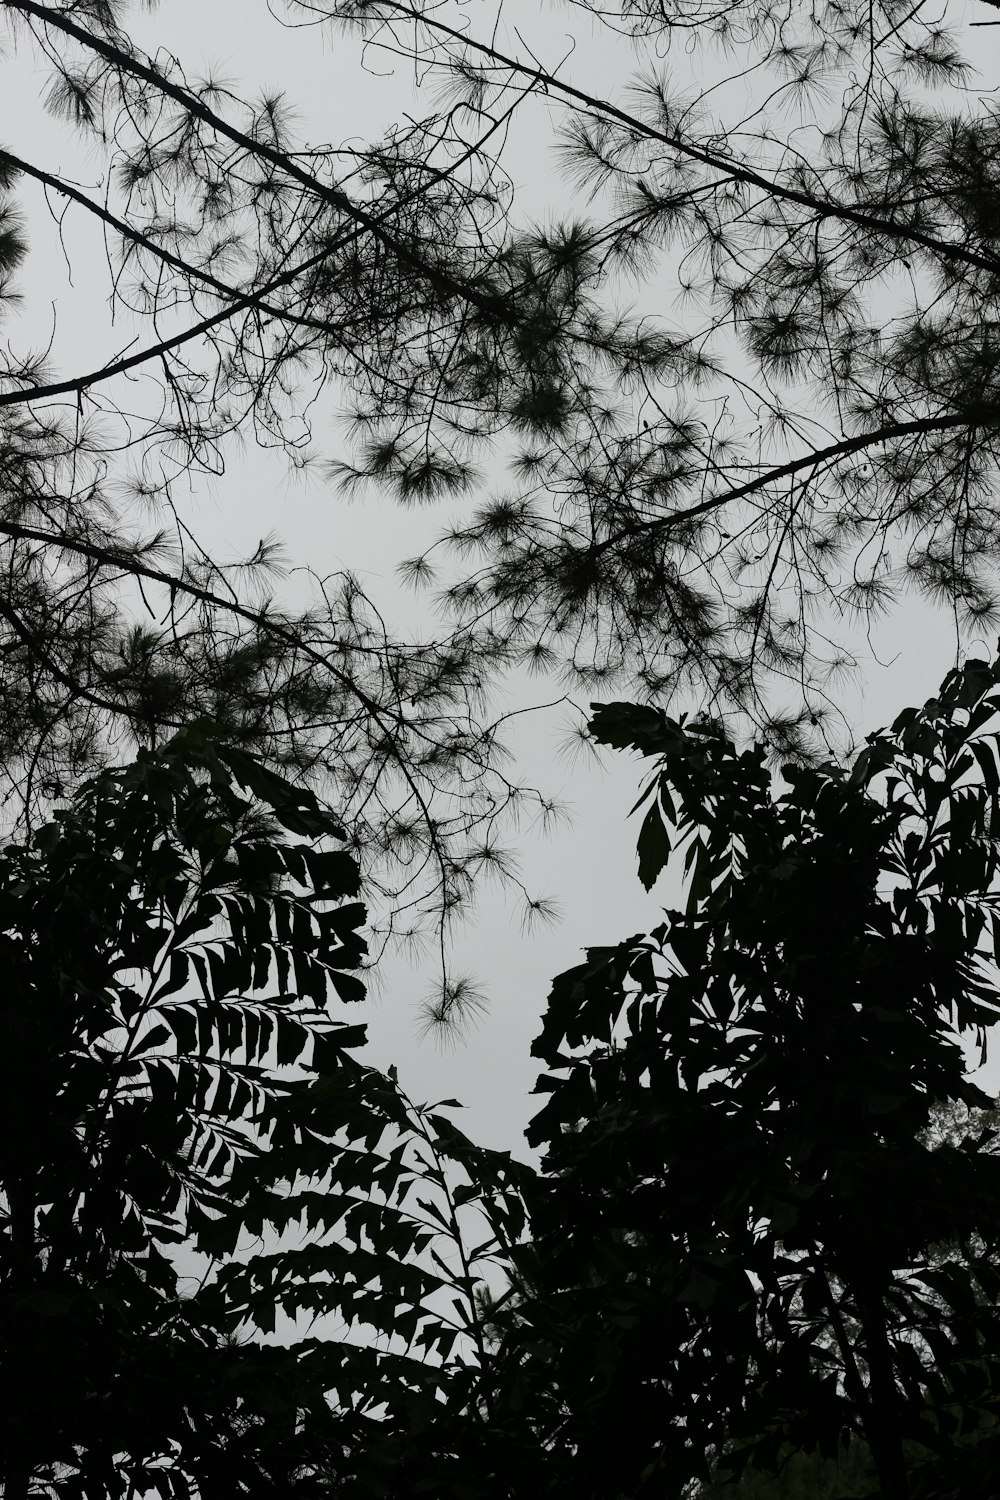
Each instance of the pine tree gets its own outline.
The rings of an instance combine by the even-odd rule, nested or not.
[[[588,686],[631,676],[653,701],[679,696],[754,724],[781,755],[826,754],[824,727],[834,716],[837,675],[851,665],[852,624],[866,628],[909,591],[947,607],[959,640],[996,622],[997,232],[996,111],[969,64],[975,33],[902,4],[647,3],[578,4],[595,26],[627,34],[640,57],[632,89],[599,95],[574,86],[572,63],[550,67],[530,50],[530,34],[506,49],[470,16],[402,0],[297,5],[313,17],[330,14],[450,80],[453,103],[498,112],[507,90],[543,98],[562,166],[589,216],[514,235],[502,254],[531,290],[532,328],[513,341],[533,354],[507,412],[508,427],[525,435],[510,459],[515,485],[448,540],[479,562],[450,595],[472,617],[492,607],[538,660],[557,659]],[[631,318],[612,309],[627,296],[640,310]]]
[[[0,742],[12,813],[28,823],[125,734],[151,745],[196,714],[326,790],[396,931],[434,921],[441,939],[483,870],[508,870],[501,828],[532,796],[506,775],[490,691],[510,668],[556,673],[577,689],[625,679],[650,702],[682,698],[763,734],[777,756],[823,757],[836,739],[837,682],[862,632],[907,589],[947,606],[959,635],[995,620],[998,198],[995,108],[970,91],[970,37],[903,4],[638,3],[578,6],[588,24],[627,34],[643,71],[628,95],[624,73],[599,97],[518,42],[509,47],[478,12],[396,0],[290,0],[269,20],[417,59],[429,102],[372,145],[329,148],[304,136],[281,96],[186,73],[183,60],[139,47],[127,5],[106,0],[2,0],[16,66],[41,70],[50,112],[102,167],[103,197],[37,158],[36,142],[9,141],[3,159],[2,296],[29,278],[19,206],[45,192],[66,225],[107,237],[114,314],[138,332],[136,346],[70,371],[11,348],[0,372],[3,587],[0,591]],[[402,569],[410,583],[438,587],[449,619],[437,639],[397,640],[352,574],[314,579],[307,607],[260,597],[280,559],[265,538],[238,569],[202,552],[173,501],[178,481],[221,472],[236,438],[249,433],[342,490],[379,487],[404,506],[452,498],[464,511]],[[526,221],[504,173],[507,124],[542,100],[577,216],[539,226]],[[350,409],[356,448],[331,454],[310,415],[317,388]],[[671,84],[673,46],[701,58],[688,94]],[[464,987],[442,975],[440,1015],[460,1007]],[[484,473],[488,453],[508,468],[499,487]]]

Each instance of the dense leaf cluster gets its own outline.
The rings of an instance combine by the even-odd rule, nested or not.
[[[134,1494],[384,1494],[401,1466],[423,1464],[443,1495],[475,1445],[468,1432],[486,1424],[485,1347],[474,1295],[481,1280],[523,1228],[517,1173],[508,1159],[473,1147],[440,1109],[415,1108],[396,1083],[355,1059],[365,1029],[343,1012],[363,997],[357,863],[340,845],[342,833],[314,799],[196,725],[122,771],[104,772],[26,846],[10,846],[0,858],[0,944],[4,976],[0,1037],[9,1068],[0,1106],[0,1360],[6,1379],[0,1421],[0,1476],[8,1500],[39,1493],[90,1500]]]
[[[760,747],[739,751],[715,726],[671,720],[656,710],[616,703],[598,708],[591,724],[600,741],[656,756],[638,848],[647,883],[683,847],[689,903],[650,934],[597,950],[555,982],[536,1052],[550,1069],[539,1085],[549,1096],[528,1137],[547,1151],[535,1212],[534,1266],[517,1317],[526,1367],[555,1382],[567,1414],[560,1441],[572,1445],[579,1495],[680,1495],[689,1481],[707,1477],[712,1455],[765,1470],[798,1451],[835,1457],[852,1441],[870,1449],[883,1497],[909,1495],[914,1466],[980,1437],[1000,1415],[997,1308],[1000,1291],[1000,1162],[974,1112],[993,1103],[970,1081],[963,1042],[996,1023],[1000,665],[974,661],[950,675],[937,697],[872,737],[852,768],[787,769],[776,787]],[[971,1118],[956,1139],[929,1129],[945,1107]]]
[[[789,768],[775,785],[761,747],[740,751],[714,726],[625,703],[597,708],[592,731],[604,742],[656,757],[638,845],[647,884],[683,849],[688,903],[654,932],[599,950],[555,981],[538,1044],[546,1100],[529,1137],[546,1150],[540,1174],[469,1142],[441,1105],[424,1108],[358,1058],[361,942],[357,866],[316,800],[198,723],[126,768],[91,779],[54,821],[0,858],[0,929],[5,979],[0,1025],[10,1066],[0,1109],[0,1363],[15,1375],[0,1413],[0,1467],[5,1495],[114,1500],[127,1496],[271,1495],[579,1500],[687,1496],[692,1486],[745,1470],[750,1494],[774,1471],[842,1489],[846,1475],[892,1499],[987,1492],[997,1465],[1000,1158],[961,1044],[996,1021],[1000,661],[954,671],[936,698],[873,737],[852,767]]]

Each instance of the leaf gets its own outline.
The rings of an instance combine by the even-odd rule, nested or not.
[[[670,840],[661,813],[658,801],[654,800],[648,809],[640,829],[637,845],[639,878],[645,889],[649,891],[667,863],[671,852]]]
[[[623,702],[614,702],[609,704],[591,704],[592,715],[587,728],[597,742],[615,748],[635,749],[646,755],[679,750],[683,742],[682,730],[659,709]]]

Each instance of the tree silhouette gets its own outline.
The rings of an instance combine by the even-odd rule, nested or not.
[[[281,567],[277,547],[266,537],[240,565],[223,565],[203,550],[174,501],[177,482],[223,470],[233,439],[250,429],[266,447],[284,447],[296,462],[318,381],[396,390],[406,379],[406,347],[425,330],[443,348],[457,307],[471,300],[493,319],[495,296],[480,280],[475,244],[463,258],[458,220],[477,213],[478,191],[461,183],[461,161],[426,170],[421,157],[430,126],[353,158],[373,187],[356,205],[338,184],[339,161],[324,148],[300,152],[272,99],[244,106],[209,83],[189,85],[179,64],[143,58],[120,27],[118,6],[3,7],[19,48],[50,73],[49,109],[81,133],[108,165],[109,191],[103,201],[14,148],[2,154],[0,264],[7,299],[25,249],[15,196],[29,182],[107,234],[114,314],[140,329],[140,349],[66,376],[46,369],[43,359],[7,350],[0,378],[4,577],[0,608],[0,750],[11,810],[27,827],[80,776],[105,762],[121,735],[149,746],[199,715],[213,718],[227,738],[312,781],[344,817],[387,931],[409,931],[431,918],[441,939],[484,863],[498,869],[496,826],[504,811],[549,805],[504,776],[496,747],[499,725],[482,711],[483,682],[509,653],[495,633],[458,626],[436,639],[394,639],[354,575],[300,577],[308,607],[289,607],[262,596]],[[441,1008],[458,1008],[463,988],[442,974]],[[430,458],[426,479],[412,478],[411,498],[432,495],[438,485]]]
[[[961,32],[906,6],[644,3],[578,4],[598,25],[628,34],[642,67],[626,100],[575,86],[571,62],[547,67],[524,38],[510,51],[443,5],[301,1],[293,10],[316,21],[332,16],[449,84],[456,107],[485,110],[517,92],[543,100],[567,177],[592,205],[589,216],[517,237],[506,254],[532,286],[546,286],[546,312],[514,340],[547,360],[509,409],[510,424],[525,434],[511,460],[514,486],[428,553],[456,546],[478,563],[449,593],[471,617],[493,608],[538,660],[561,660],[586,686],[623,674],[640,683],[651,701],[693,692],[712,711],[751,719],[781,755],[820,755],[837,673],[851,663],[851,620],[867,626],[909,589],[948,606],[960,635],[995,619],[995,513],[997,200],[994,104],[970,99]],[[379,474],[374,452],[358,471]],[[636,313],[612,311],[627,295]]]
[[[683,695],[759,728],[779,756],[821,757],[835,737],[836,674],[850,664],[854,635],[910,586],[947,605],[960,629],[977,630],[995,614],[996,120],[990,103],[972,103],[958,37],[901,3],[774,7],[766,3],[578,5],[589,23],[625,32],[650,66],[632,95],[595,96],[558,68],[441,6],[392,0],[288,0],[267,23],[359,36],[367,59],[381,46],[415,58],[437,101],[371,145],[330,148],[301,138],[281,97],[196,77],[163,50],[147,56],[130,35],[127,6],[107,0],[4,0],[0,10],[25,66],[42,72],[51,113],[100,165],[107,191],[97,194],[38,158],[38,143],[12,140],[2,158],[1,296],[13,297],[25,246],[17,202],[51,206],[54,235],[104,236],[113,315],[137,334],[135,345],[67,371],[13,347],[0,356],[4,582],[0,598],[0,747],[13,810],[30,823],[60,791],[105,760],[122,732],[147,746],[198,715],[319,787],[346,822],[387,933],[434,923],[440,941],[484,869],[512,874],[501,825],[533,796],[504,774],[490,691],[509,668],[552,671],[584,687],[625,676],[652,702]],[[239,568],[204,553],[174,499],[179,478],[221,473],[235,441],[249,433],[331,484],[381,487],[405,505],[453,496],[472,507],[403,569],[410,582],[439,585],[449,621],[437,639],[399,640],[352,574],[313,578],[307,604],[262,599],[279,558],[266,537]],[[588,216],[538,227],[520,214],[503,154],[510,122],[542,101],[571,182],[593,200]],[[673,43],[703,47],[705,83],[700,96],[677,97],[655,61]],[[350,458],[325,453],[316,393],[350,409],[357,445]],[[443,972],[439,1014],[459,1008],[463,989]],[[510,469],[500,488],[479,473],[487,451]],[[767,123],[785,108],[803,110],[801,130]],[[761,83],[748,115],[740,77]]]
[[[536,1051],[548,1069],[538,1088],[550,1096],[528,1134],[546,1152],[533,1206],[534,1241],[521,1298],[501,1337],[524,1381],[537,1381],[560,1414],[556,1442],[569,1464],[568,1494],[681,1495],[720,1458],[728,1472],[780,1470],[791,1452],[833,1458],[862,1441],[870,1451],[880,1494],[894,1500],[972,1483],[982,1459],[995,1481],[995,1444],[987,1444],[1000,1408],[1000,1372],[996,1365],[1000,1162],[975,1112],[995,1105],[971,1080],[963,1044],[996,1022],[1000,664],[973,661],[950,675],[935,698],[871,737],[852,767],[787,768],[776,787],[761,746],[739,751],[717,727],[625,703],[597,707],[591,726],[599,741],[656,758],[637,849],[646,885],[683,849],[688,901],[652,933],[599,949],[555,981]],[[928,1128],[973,1111],[958,1134]]]
[[[521,1229],[518,1172],[508,1158],[473,1147],[439,1107],[417,1108],[396,1083],[354,1058],[365,1033],[352,1008],[363,995],[357,865],[316,800],[196,724],[127,767],[87,781],[68,808],[0,859],[0,927],[4,977],[0,1027],[7,1073],[0,1108],[0,1358],[6,1377],[0,1424],[0,1477],[7,1500],[41,1494],[87,1500],[138,1495],[291,1495],[386,1496],[415,1464],[440,1495],[459,1494],[466,1467],[490,1483],[490,1391],[475,1290]]]

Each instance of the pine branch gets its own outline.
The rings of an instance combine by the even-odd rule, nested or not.
[[[404,266],[426,280],[442,293],[474,306],[490,321],[512,322],[512,311],[505,302],[485,294],[413,252],[384,228],[379,216],[360,207],[343,191],[325,183],[288,155],[232,126],[191,92],[170,81],[161,71],[79,26],[65,14],[51,10],[33,0],[2,0],[3,7],[35,18],[44,25],[63,32],[119,70],[145,82],[218,133],[274,167],[355,222],[359,229],[369,233]]]
[[[909,422],[890,423],[878,429],[843,439],[774,467],[742,485],[691,506],[631,527],[589,548],[591,556],[598,556],[637,536],[665,531],[760,491],[769,485],[808,469],[845,458],[871,447],[900,438],[982,425],[980,420],[965,414],[955,414],[948,417],[915,419]]]
[[[1000,276],[1000,256],[987,256],[877,214],[858,205],[847,204],[796,189],[719,154],[694,145],[682,136],[659,130],[608,101],[579,89],[538,67],[528,67],[489,44],[483,43],[420,10],[416,12],[402,0],[378,0],[379,4],[459,43],[509,70],[579,104],[595,114],[623,125],[631,132],[671,147],[683,156],[719,172],[726,180],[757,188],[771,198],[808,208],[820,221],[831,218],[850,223],[875,234],[893,237],[922,247],[947,260]],[[1000,0],[983,1],[1000,7]]]
[[[331,335],[334,331],[330,321],[297,313],[265,300],[274,292],[292,284],[337,253],[358,241],[367,230],[365,225],[339,236],[312,256],[268,280],[262,288],[245,291],[233,287],[174,254],[69,184],[6,150],[0,149],[0,165],[4,162],[78,204],[128,240],[153,254],[163,263],[197,280],[229,301],[230,306],[203,319],[182,332],[84,375],[20,391],[0,392],[0,407],[25,405],[63,394],[80,395],[85,389],[168,354],[246,311],[259,311],[276,320]],[[455,175],[461,166],[479,152],[500,124],[498,119],[454,162],[429,174],[418,188],[375,218],[390,219],[420,199],[435,186]],[[400,304],[399,313],[402,318],[418,310],[417,305]],[[364,323],[367,314],[360,312],[357,320]],[[340,323],[338,333],[346,326]]]

